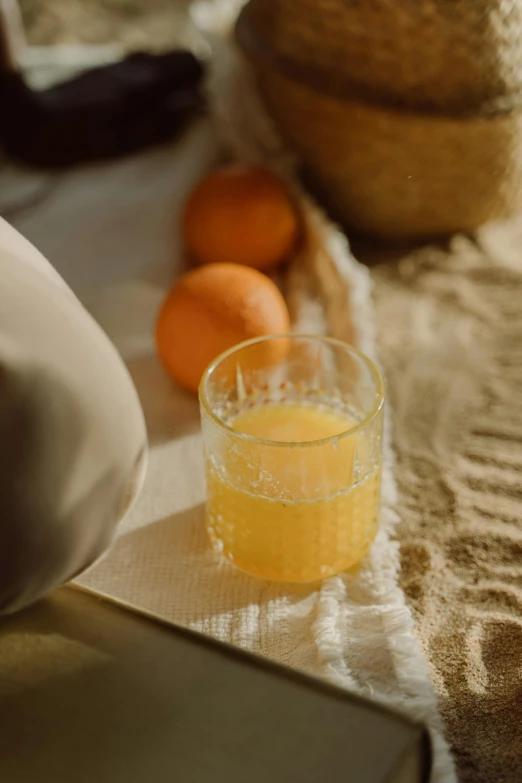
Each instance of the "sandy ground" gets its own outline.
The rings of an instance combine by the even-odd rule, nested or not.
[[[448,736],[456,755],[461,781],[468,783],[514,783],[522,778],[522,533],[519,522],[522,516],[522,402],[520,397],[522,328],[522,223],[487,226],[474,238],[454,237],[446,248],[425,247],[408,254],[399,254],[373,267],[376,289],[380,356],[385,365],[393,417],[401,525],[399,532],[402,548],[402,585],[415,616],[417,633],[430,666]]]

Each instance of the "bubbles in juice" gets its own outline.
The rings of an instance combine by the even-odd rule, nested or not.
[[[311,582],[342,571],[357,563],[366,553],[376,534],[379,520],[381,467],[380,458],[371,458],[381,449],[373,449],[365,430],[357,427],[358,419],[343,410],[322,404],[303,402],[259,404],[239,412],[228,422],[231,427],[247,436],[264,439],[267,443],[237,438],[221,456],[207,455],[208,523],[211,538],[216,548],[239,568],[266,579],[297,582]]]

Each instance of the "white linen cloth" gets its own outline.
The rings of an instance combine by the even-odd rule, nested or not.
[[[70,172],[57,180],[43,201],[11,218],[16,227],[47,256],[106,331],[125,360],[136,385],[146,417],[151,447],[149,470],[141,498],[122,525],[118,540],[106,557],[78,580],[84,585],[213,636],[300,669],[397,708],[430,726],[435,746],[434,783],[455,781],[453,765],[442,735],[435,696],[423,658],[414,635],[412,618],[398,584],[399,550],[393,534],[396,522],[392,451],[387,445],[384,463],[382,526],[371,551],[359,570],[328,579],[319,586],[294,587],[258,581],[234,570],[211,550],[204,527],[205,488],[197,401],[174,387],[158,363],[152,338],[157,308],[172,282],[185,266],[179,240],[179,210],[189,188],[218,159],[216,129],[210,120],[198,123],[179,143],[122,162]],[[307,263],[289,273],[285,285],[297,327],[354,340],[364,351],[375,356],[370,275],[354,259],[343,236],[315,210],[312,216],[313,230],[328,252],[318,249]],[[286,155],[258,105],[247,76],[228,47],[217,54],[218,67],[210,86],[214,118],[238,157],[259,159],[291,174],[291,157]],[[0,214],[8,196],[11,204],[44,184],[41,179],[15,169],[0,172]],[[206,7],[198,7],[199,20],[205,22]]]

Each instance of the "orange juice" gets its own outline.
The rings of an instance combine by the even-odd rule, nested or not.
[[[209,532],[215,547],[240,569],[267,579],[298,582],[311,582],[342,571],[357,563],[367,551],[378,529],[381,467],[379,459],[369,459],[372,451],[367,434],[356,419],[343,410],[309,402],[268,402],[248,408],[229,420],[228,425],[246,437],[228,446],[219,458],[207,453],[208,522]]]

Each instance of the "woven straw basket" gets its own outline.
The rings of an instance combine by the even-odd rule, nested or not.
[[[251,0],[237,23],[237,39],[257,72],[260,89],[277,124],[301,155],[315,185],[335,216],[347,226],[387,237],[418,237],[473,229],[489,219],[505,217],[522,209],[522,0],[404,0]]]

